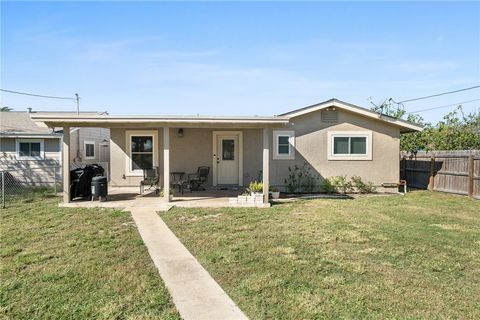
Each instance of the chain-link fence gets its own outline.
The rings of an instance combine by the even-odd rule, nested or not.
[[[42,192],[49,193],[56,195],[62,192],[62,166],[43,166],[41,167],[0,170],[0,193],[1,199],[0,208],[5,208],[16,201],[20,201],[24,199],[31,198],[34,193]],[[97,162],[97,164],[103,167],[108,182],[110,175],[110,168],[108,162]],[[71,163],[69,169],[83,168],[87,163]]]
[[[31,197],[34,192],[46,192],[56,194],[62,191],[61,166],[49,166],[47,167],[43,167],[23,169],[7,170],[0,171],[0,180],[1,208],[5,208],[16,201],[17,201]]]

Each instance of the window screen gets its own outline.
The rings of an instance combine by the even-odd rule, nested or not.
[[[347,137],[334,137],[334,154],[349,154],[349,138]]]

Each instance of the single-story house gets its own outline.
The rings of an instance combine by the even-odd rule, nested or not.
[[[0,112],[0,171],[8,171],[11,175],[21,181],[37,185],[48,185],[53,183],[54,168],[62,165],[62,145],[63,127],[49,127],[33,121],[30,116],[36,113],[30,109],[26,112],[11,111],[5,112]],[[109,146],[110,134],[108,128],[79,128],[71,127],[70,132],[70,143],[72,150],[69,157],[69,163],[79,166],[90,163],[99,163],[108,164],[110,155]],[[82,115],[96,116],[102,114],[97,112],[89,112]],[[56,179],[60,178],[61,172],[59,168]],[[72,113],[62,113],[66,116]],[[51,114],[45,112],[41,114]]]
[[[284,187],[291,166],[307,163],[315,173],[324,178],[341,175],[357,175],[379,186],[383,183],[395,183],[399,181],[399,146],[401,133],[423,130],[420,126],[406,121],[379,114],[367,109],[335,99],[323,102],[276,116],[251,116],[247,117],[227,116],[126,116],[100,115],[46,114],[37,113],[30,115],[34,121],[41,122],[50,127],[63,127],[66,133],[72,127],[101,127],[110,129],[110,149],[111,169],[110,184],[114,186],[137,186],[143,178],[143,168],[159,166],[164,187],[170,185],[170,172],[194,172],[198,166],[208,166],[212,169],[207,184],[212,187],[245,186],[260,176],[263,181],[265,191],[270,186]],[[64,157],[69,158],[71,150],[69,136],[63,135]],[[169,188],[165,188],[164,197],[168,203]],[[264,192],[264,201],[268,203],[268,192]],[[68,202],[69,198],[66,193],[63,201]],[[68,174],[63,177],[67,185]]]

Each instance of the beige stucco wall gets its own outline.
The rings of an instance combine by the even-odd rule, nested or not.
[[[189,173],[194,173],[199,166],[209,166],[211,169],[207,185],[212,185],[213,137],[213,132],[217,129],[183,128],[184,133],[182,138],[177,136],[177,132],[179,128],[170,128],[170,172],[179,171]],[[131,129],[115,128],[110,129],[111,140],[110,147],[111,169],[110,184],[116,186],[138,186],[142,177],[130,176],[126,173],[127,163],[126,137],[127,131],[136,131]],[[248,184],[251,180],[256,178],[262,167],[261,151],[262,145],[262,129],[243,129],[244,151],[244,183]],[[148,131],[156,130],[158,135],[157,151],[158,157],[158,163],[160,167],[160,181],[163,182],[163,128],[150,129],[148,128],[141,128]],[[228,131],[224,129],[218,129],[221,131]]]
[[[288,167],[296,164],[300,166],[307,162],[317,174],[324,178],[341,175],[351,176],[356,174],[366,181],[370,181],[377,185],[386,182],[399,182],[399,147],[400,129],[380,121],[338,109],[338,123],[322,123],[320,111],[311,113],[292,119],[293,124],[288,130],[295,130],[295,160],[272,160],[272,149],[270,164],[270,179],[271,185],[284,186],[284,180],[288,174]],[[328,160],[328,131],[372,131],[372,160]],[[272,146],[273,135],[269,137]]]
[[[272,186],[284,187],[284,180],[288,174],[288,167],[296,164],[300,166],[307,162],[321,178],[342,175],[359,175],[366,181],[370,181],[377,185],[386,182],[397,182],[399,178],[399,142],[400,132],[399,128],[346,111],[338,110],[338,123],[333,124],[322,122],[320,111],[315,112],[292,119],[292,125],[278,130],[295,130],[295,160],[274,160],[272,149],[270,155],[270,182]],[[170,171],[195,172],[198,166],[207,166],[212,167],[213,153],[213,133],[216,129],[185,128],[183,137],[177,137],[178,128],[170,128]],[[328,160],[328,131],[372,131],[372,160]],[[127,153],[125,149],[126,139],[126,129],[111,128],[111,138],[110,152],[111,156],[111,184],[118,186],[137,186],[142,178],[127,176],[126,170]],[[248,185],[250,181],[256,180],[262,167],[263,129],[242,129],[243,135],[243,141],[244,185]],[[158,143],[157,143],[160,171],[162,175],[163,157],[163,128],[155,128],[158,132]],[[270,148],[273,148],[273,129],[269,129]],[[209,185],[212,185],[212,170],[209,179]],[[151,130],[146,127],[140,130]]]

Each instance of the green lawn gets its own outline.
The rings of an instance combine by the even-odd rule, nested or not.
[[[129,213],[103,209],[70,209],[57,207],[58,199],[37,194],[26,203],[9,204],[9,208],[0,210],[1,261],[0,270],[0,318],[33,319],[179,319],[178,315],[155,267],[152,262]]]
[[[313,200],[277,205],[269,209],[232,208],[228,209],[187,209],[177,208],[161,215],[176,234],[249,317],[256,319],[374,318],[449,318],[480,319],[480,202],[453,195],[415,191],[406,196],[361,198],[354,200]]]

